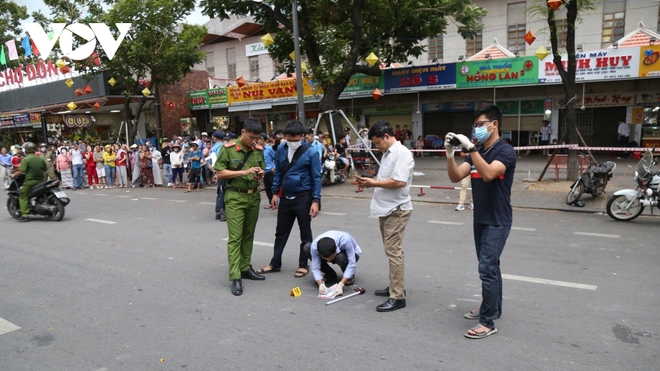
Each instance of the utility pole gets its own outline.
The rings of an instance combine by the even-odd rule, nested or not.
[[[298,17],[298,9],[297,0],[293,0],[292,9],[293,20],[294,42],[295,63],[296,69],[296,78],[298,109],[297,115],[299,120],[304,123],[304,117],[305,119],[304,110],[303,85],[302,76],[301,62],[302,60],[300,50],[299,36]]]

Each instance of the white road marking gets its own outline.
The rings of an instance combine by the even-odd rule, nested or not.
[[[122,195],[118,195],[114,197],[125,198],[129,198],[132,196]]]
[[[512,280],[550,285],[580,289],[593,290],[597,289],[597,285],[592,285],[561,281],[530,277],[521,276],[506,274],[502,274],[503,278]]]
[[[217,203],[205,202],[199,202],[199,204],[204,205],[211,205],[215,206],[216,204]]]
[[[148,200],[158,200],[158,198],[146,197],[142,197],[139,199]]]
[[[596,237],[615,238],[620,238],[620,235],[610,234],[591,233],[589,232],[576,232],[578,231],[574,232],[574,235],[593,236]]]
[[[0,335],[4,334],[20,329],[20,327],[2,318],[0,318]]]
[[[344,216],[348,214],[344,213],[328,212],[320,212],[323,214],[327,215],[340,216]]]
[[[426,222],[429,223],[435,224],[452,225],[462,225],[465,223],[459,222],[450,222],[444,221],[430,220]]]
[[[511,227],[512,230],[529,231],[535,231],[537,230],[536,228],[532,228],[516,227]]]
[[[272,243],[265,242],[253,241],[253,245],[263,246],[268,247],[274,247],[274,244]],[[226,237],[222,239],[222,241],[226,241],[229,239]]]
[[[84,219],[87,221],[95,222],[99,223],[108,224],[117,224],[117,222],[110,221],[97,219]]]
[[[188,201],[185,200],[167,200],[171,202],[184,203]]]
[[[108,196],[108,194],[96,193],[94,193],[94,195],[101,196]]]

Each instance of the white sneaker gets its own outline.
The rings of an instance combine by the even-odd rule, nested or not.
[[[469,204],[469,209],[472,210],[474,209],[474,204],[472,203]]]
[[[172,185],[172,183],[167,183],[167,187],[171,187]]]
[[[455,211],[461,211],[465,210],[464,205],[462,204],[458,204],[456,208],[455,207]]]

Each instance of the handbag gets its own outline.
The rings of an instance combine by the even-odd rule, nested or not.
[[[147,168],[150,169],[154,168],[153,167],[153,162],[150,160],[148,160],[147,164]]]

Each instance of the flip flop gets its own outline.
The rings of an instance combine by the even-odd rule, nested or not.
[[[309,269],[308,268],[306,272],[304,272],[300,269],[306,269],[304,268],[298,268],[294,274],[295,279],[296,278],[300,278],[304,277],[309,273]]]
[[[464,318],[473,320],[477,320],[480,319],[480,315],[478,314],[479,310],[480,309],[475,309],[464,315]]]
[[[273,268],[269,265],[268,265],[257,270],[256,273],[259,274],[266,274],[271,273],[280,272],[281,269],[279,268]],[[267,270],[265,270],[265,268],[270,268]]]
[[[465,338],[476,339],[481,339],[496,333],[498,329],[494,328],[490,329],[491,330],[486,330],[486,328],[479,324],[469,329],[475,332],[475,334],[470,334],[469,331],[464,334]]]

